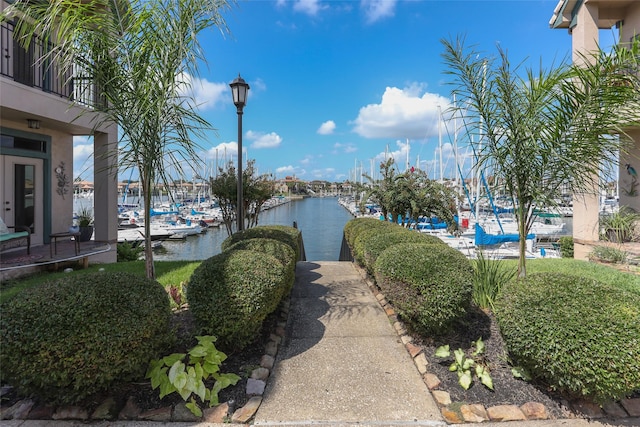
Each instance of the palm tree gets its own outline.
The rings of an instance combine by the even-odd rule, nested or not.
[[[457,225],[454,218],[455,208],[455,192],[440,183],[429,179],[425,171],[412,169],[397,175],[393,157],[380,164],[382,180],[375,181],[366,174],[365,178],[369,181],[360,208],[369,200],[377,203],[380,207],[383,218],[391,217],[392,222],[402,217],[404,227],[410,226],[410,219],[416,220],[421,216],[429,218],[435,215],[446,222],[450,231],[455,232]]]
[[[94,0],[86,2],[71,0],[58,0],[43,2],[19,0],[3,11],[2,19],[17,19],[16,31],[22,43],[28,45],[36,34],[55,43],[47,59],[62,64],[62,70],[75,69],[96,83],[98,103],[94,107],[102,113],[102,122],[116,123],[122,136],[119,149],[120,164],[123,169],[133,167],[139,170],[145,209],[150,210],[153,185],[158,182],[168,183],[166,172],[168,166],[173,165],[182,176],[181,161],[197,167],[199,147],[194,138],[203,137],[203,132],[212,127],[196,113],[194,98],[189,95],[191,78],[198,75],[198,65],[206,62],[196,37],[204,30],[213,27],[226,29],[220,11],[228,6],[228,0]],[[145,222],[145,260],[147,277],[155,277],[148,215]]]
[[[465,120],[467,133],[481,136],[475,147],[478,155],[477,167],[491,171],[503,185],[514,206],[520,236],[518,274],[521,278],[526,275],[525,240],[535,218],[535,206],[553,206],[561,197],[561,186],[565,185],[578,194],[598,187],[603,163],[613,164],[628,140],[623,128],[637,121],[639,95],[637,70],[638,44],[629,49],[617,48],[610,54],[598,51],[593,58],[585,58],[580,65],[571,66],[563,64],[557,67],[535,71],[522,65],[512,66],[505,51],[499,48],[497,59],[485,57],[473,48],[466,48],[463,38],[452,41],[442,40],[445,50],[443,54],[459,105],[456,109]]]

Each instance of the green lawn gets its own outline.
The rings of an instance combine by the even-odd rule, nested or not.
[[[100,264],[92,265],[86,269],[80,269],[71,273],[57,272],[54,273],[46,272],[20,279],[3,282],[0,288],[0,304],[24,289],[37,285],[46,281],[54,280],[68,274],[81,275],[99,271],[102,267],[106,272],[113,271],[128,272],[145,276],[145,268],[144,261],[133,261],[131,262],[121,262],[109,264]],[[178,284],[189,279],[194,271],[200,263],[200,261],[155,261],[156,280],[165,287],[171,284]]]
[[[544,259],[526,260],[527,274],[543,272],[555,272],[567,274],[591,277],[601,282],[611,284],[636,293],[640,294],[640,275],[629,272],[620,271],[614,268],[604,265],[596,263],[564,258],[566,259]],[[504,260],[504,266],[510,268],[517,269],[517,260]]]
[[[527,274],[550,271],[592,277],[602,282],[618,286],[633,292],[640,294],[640,275],[629,272],[623,272],[607,266],[590,262],[570,259],[540,259],[540,260],[527,260]],[[10,298],[22,290],[46,281],[53,280],[68,274],[74,274],[79,275],[98,271],[101,267],[106,271],[124,271],[142,275],[145,275],[144,261],[134,261],[94,265],[85,270],[77,270],[72,273],[57,272],[53,273],[42,273],[23,279],[7,281],[0,286],[0,303]],[[165,286],[188,281],[200,261],[156,261],[155,264],[157,281]],[[502,262],[505,268],[517,269],[517,260],[503,260]]]

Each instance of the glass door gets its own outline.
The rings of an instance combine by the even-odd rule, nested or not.
[[[12,156],[3,156],[1,163],[2,170],[0,174],[3,178],[4,183],[0,189],[2,193],[2,206],[0,215],[8,226],[25,226],[30,227],[32,243],[42,244],[43,238],[43,160]]]

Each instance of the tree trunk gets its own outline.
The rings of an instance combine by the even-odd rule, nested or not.
[[[145,256],[145,265],[146,277],[155,280],[155,272],[153,260],[153,254],[151,240],[151,234],[150,230],[151,224],[151,217],[150,213],[151,207],[151,188],[150,181],[141,177],[141,182],[144,193],[143,202],[145,211],[144,216],[144,236],[145,246],[144,250]]]

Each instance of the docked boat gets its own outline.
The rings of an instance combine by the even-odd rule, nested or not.
[[[129,242],[139,242],[144,241],[145,232],[144,227],[145,226],[136,225],[125,228],[118,228],[118,243]],[[159,241],[170,238],[175,232],[157,227],[152,224],[151,226],[150,235],[152,241]]]

